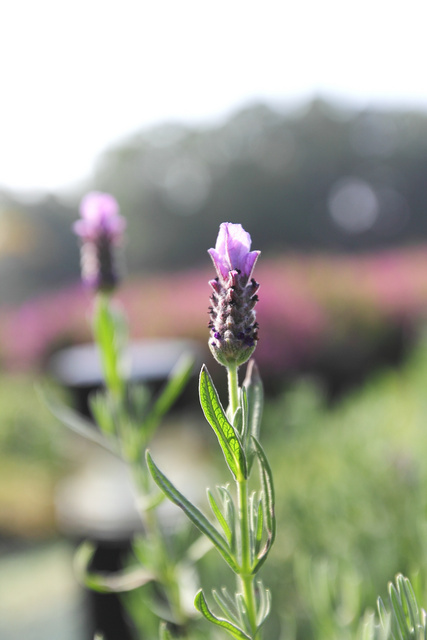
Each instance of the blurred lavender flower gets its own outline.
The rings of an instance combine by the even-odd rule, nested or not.
[[[117,285],[118,279],[116,260],[113,245],[120,244],[126,224],[124,218],[119,215],[119,206],[114,197],[107,193],[91,192],[84,197],[80,206],[81,219],[74,223],[73,230],[81,239],[81,259],[82,279],[88,286],[101,291],[110,291]]]
[[[225,366],[232,364],[239,366],[247,361],[256,347],[258,325],[256,321],[254,307],[259,298],[256,294],[260,286],[251,276],[260,251],[250,251],[251,243],[251,237],[239,224],[221,223],[215,248],[208,251],[212,258],[217,274],[217,279],[209,281],[212,289],[209,326],[211,330],[210,348],[216,360]]]

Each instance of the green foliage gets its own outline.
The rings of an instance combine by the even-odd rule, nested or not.
[[[66,469],[63,453],[63,436],[50,412],[40,403],[34,388],[34,380],[26,376],[1,374],[0,380],[0,533],[25,537],[41,537],[50,536],[55,533],[54,506],[54,490],[56,482]]]
[[[208,621],[218,626],[227,630],[232,636],[238,640],[251,640],[249,636],[241,629],[225,619],[215,616],[208,607],[207,603],[202,591],[199,591],[196,596],[195,601],[195,605],[196,607]]]
[[[131,591],[154,580],[156,576],[141,565],[127,568],[120,572],[109,573],[96,573],[90,570],[90,565],[96,551],[95,545],[85,540],[78,548],[75,554],[74,561],[74,566],[75,574],[80,583],[84,586],[100,593],[117,593]]]
[[[380,597],[378,603],[379,624],[374,615],[368,613],[365,617],[360,626],[357,640],[427,640],[427,621],[426,612],[420,606],[409,579],[400,574],[396,577],[395,584],[389,581],[388,588],[388,601],[386,606]]]
[[[378,601],[378,609],[382,627],[384,630],[388,631],[388,636],[394,640],[398,638],[402,640],[427,640],[426,612],[418,606],[417,600],[410,581],[402,575],[398,575],[396,579],[396,586],[390,582],[388,587],[389,603],[388,609],[380,597]]]
[[[155,464],[148,450],[146,457],[149,470],[155,482],[172,502],[181,508],[193,524],[210,540],[233,570],[237,570],[237,563],[226,540],[208,520],[204,514],[194,505],[181,494],[178,490],[159,469]]]
[[[283,397],[266,406],[264,442],[275,477],[278,539],[272,553],[274,558],[265,567],[266,579],[274,595],[275,620],[270,621],[274,630],[281,617],[284,639],[312,640],[342,640],[354,638],[358,622],[365,609],[373,604],[390,577],[402,571],[411,577],[416,572],[427,577],[426,517],[427,507],[427,397],[425,391],[427,376],[427,343],[423,341],[403,369],[386,371],[367,382],[365,386],[332,406],[327,405],[319,386],[308,380],[295,384]],[[419,595],[426,596],[425,580],[420,582]],[[278,565],[281,571],[275,572],[270,568]]]
[[[239,436],[234,427],[229,421],[219,399],[218,394],[214,386],[211,378],[205,366],[201,370],[199,385],[200,402],[205,416],[215,433],[217,437],[227,463],[235,479],[243,478],[247,477],[247,470],[246,457]]]

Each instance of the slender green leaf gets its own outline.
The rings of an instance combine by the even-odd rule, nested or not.
[[[402,603],[405,613],[408,617],[412,628],[416,629],[420,622],[420,618],[418,606],[410,581],[401,574],[399,574],[396,579],[396,583],[401,597]]]
[[[227,486],[218,486],[217,489],[221,496],[223,501],[224,507],[224,515],[227,523],[231,532],[231,538],[229,542],[230,548],[233,554],[235,554],[236,548],[236,518],[235,507],[233,499]]]
[[[248,423],[248,412],[247,395],[246,390],[244,386],[241,386],[239,394],[241,417],[242,424],[241,433],[242,444],[245,452],[247,456],[251,454],[250,449],[252,447],[252,443],[250,441],[250,431]]]
[[[260,627],[268,616],[271,609],[271,594],[270,590],[265,588],[262,581],[257,581],[257,589],[259,596],[259,604],[257,616],[257,626]]]
[[[205,366],[203,366],[201,371],[199,385],[200,402],[205,416],[207,420],[213,429],[218,439],[226,461],[235,479],[241,479],[247,477],[246,461],[243,449],[238,435],[234,428],[227,419],[226,414],[221,404],[216,390]]]
[[[248,428],[248,434],[259,441],[259,436],[263,411],[264,397],[264,393],[262,381],[255,361],[251,359],[247,365],[246,374],[242,387],[246,390],[247,402]],[[245,449],[247,455],[248,469],[248,476],[250,473],[254,458],[255,450],[249,436],[248,449]]]
[[[357,638],[357,640],[379,640],[378,636],[376,632],[375,619],[375,615],[369,611],[365,613],[363,618],[360,623]]]
[[[274,488],[273,481],[272,472],[265,454],[259,442],[253,437],[254,444],[258,458],[261,481],[265,518],[267,533],[267,539],[265,544],[258,554],[258,561],[253,570],[254,574],[259,569],[265,560],[270,549],[275,539],[276,531],[275,508]]]
[[[247,608],[244,596],[242,593],[237,593],[235,597],[236,597],[236,603],[239,614],[240,623],[243,628],[250,629],[251,625],[248,615]]]
[[[83,542],[78,548],[75,554],[74,561],[74,567],[76,576],[81,584],[95,591],[103,593],[113,593],[131,591],[155,579],[155,575],[140,566],[115,573],[97,573],[91,572],[88,568],[96,551],[96,546],[88,542]]]
[[[98,444],[120,457],[118,444],[111,437],[107,440],[105,436],[99,432],[95,425],[90,421],[86,419],[78,413],[62,403],[49,392],[46,388],[38,387],[37,392],[42,401],[54,416],[58,418],[63,424],[75,432],[89,440]]]
[[[394,631],[399,634],[399,638],[406,640],[408,635],[408,630],[407,623],[404,611],[402,605],[399,593],[397,591],[395,586],[391,583],[389,583],[389,596],[392,609],[392,626]]]
[[[209,489],[207,489],[207,493],[209,502],[212,510],[223,530],[225,534],[227,541],[230,546],[232,537],[232,532],[227,521],[218,505],[215,500],[213,495]]]
[[[381,597],[380,596],[377,600],[377,604],[378,612],[381,624],[383,628],[388,624],[389,617],[389,613],[388,613],[383,601]]]
[[[217,604],[225,616],[229,617],[231,622],[237,625],[241,624],[240,623],[240,616],[235,604],[224,587],[223,586],[221,594],[215,590],[212,591],[212,594]]]
[[[419,635],[423,640],[427,640],[427,614],[426,612],[423,608],[421,611],[421,626],[423,630],[424,633]]]
[[[232,555],[226,541],[213,525],[209,521],[204,514],[180,493],[155,464],[148,450],[146,454],[147,465],[154,480],[170,500],[184,511],[187,516],[200,531],[209,538],[233,570],[237,573],[238,569],[237,563]]]
[[[168,381],[153,405],[144,422],[144,429],[146,440],[150,438],[156,429],[160,420],[167,412],[178,398],[182,392],[192,373],[194,365],[194,357],[190,354],[184,354],[178,361],[171,371]]]
[[[216,617],[210,610],[201,589],[196,595],[194,603],[199,612],[210,622],[227,630],[232,636],[238,640],[251,640],[249,636],[241,629],[225,619]]]
[[[232,424],[234,428],[240,436],[241,438],[243,431],[243,426],[242,411],[240,405],[236,410],[232,419]]]
[[[254,526],[255,534],[255,553],[258,554],[260,550],[261,546],[262,539],[264,526],[263,507],[262,500],[258,500],[258,508],[256,522],[253,524],[256,524],[256,529]]]

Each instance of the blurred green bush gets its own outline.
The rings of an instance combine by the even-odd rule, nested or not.
[[[1,374],[0,380],[0,535],[34,538],[50,536],[55,532],[53,499],[55,482],[63,472],[64,460],[61,450],[63,439],[63,433],[56,420],[42,404],[35,391],[34,380],[27,376]]]
[[[386,594],[387,584],[399,571],[410,577],[420,602],[427,603],[427,463],[427,339],[423,339],[403,366],[376,374],[362,387],[331,405],[328,401],[320,383],[312,378],[301,379],[283,391],[280,397],[267,403],[264,424],[263,442],[274,472],[277,497],[278,536],[271,558],[263,570],[263,581],[272,588],[274,609],[264,636],[284,640],[352,640],[358,638],[360,622],[367,607],[374,608],[377,596]],[[35,537],[54,531],[52,500],[55,481],[63,471],[63,431],[40,403],[33,389],[33,381],[24,376],[2,377],[0,412],[0,533]],[[215,571],[215,557],[209,553],[204,567]]]
[[[426,603],[427,556],[426,552],[427,452],[427,341],[424,339],[401,370],[389,370],[375,376],[362,388],[332,406],[328,406],[320,386],[310,379],[298,382],[278,400],[266,406],[264,442],[274,471],[277,496],[278,535],[272,559],[265,567],[265,581],[272,589],[276,612],[266,637],[280,637],[284,640],[343,640],[356,637],[359,621],[366,607],[374,607],[378,595],[384,595],[387,583],[400,571],[409,576],[418,587],[420,601]]]

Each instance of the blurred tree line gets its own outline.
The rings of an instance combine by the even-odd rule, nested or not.
[[[254,248],[261,248],[265,256],[287,251],[354,252],[422,242],[427,238],[427,183],[425,169],[427,158],[427,113],[368,110],[358,112],[316,100],[297,110],[280,112],[261,104],[240,110],[222,123],[207,128],[168,124],[137,133],[106,151],[100,158],[94,174],[86,188],[109,191],[116,196],[128,221],[126,260],[129,272],[177,269],[207,263],[206,250],[214,243],[220,221],[241,222],[252,235]],[[3,193],[0,197],[0,304],[19,301],[32,294],[76,280],[79,272],[77,243],[70,230],[82,193],[76,193],[74,203],[50,194],[36,202],[21,202],[11,194]]]

